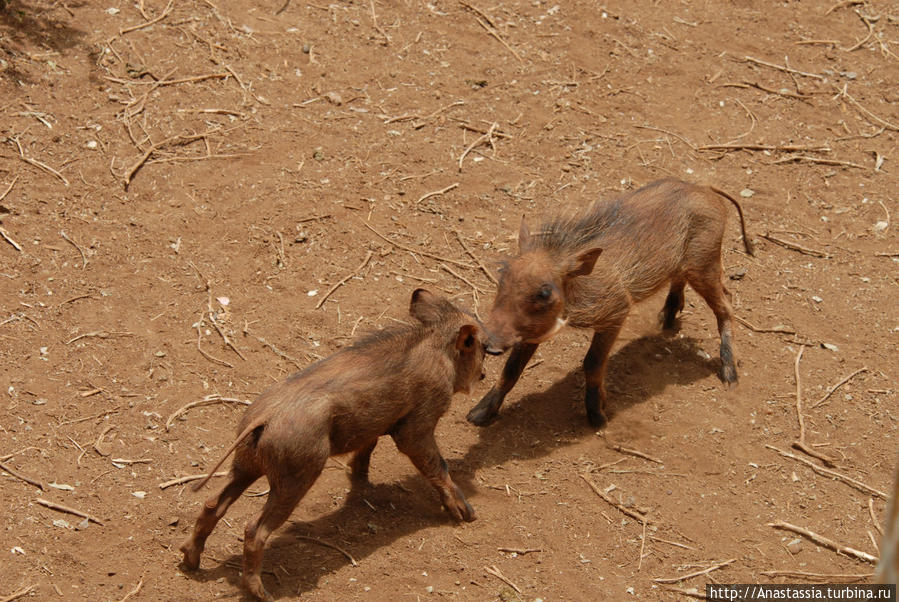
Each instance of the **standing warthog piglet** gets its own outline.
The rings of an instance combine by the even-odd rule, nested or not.
[[[193,489],[199,490],[232,452],[236,453],[228,480],[221,492],[207,500],[191,535],[181,547],[186,568],[196,570],[208,536],[230,506],[258,477],[266,476],[270,486],[267,502],[258,517],[248,523],[245,530],[242,583],[251,595],[264,600],[267,596],[260,577],[263,548],[268,536],[286,520],[320,474],[329,456],[355,452],[350,464],[355,485],[367,483],[370,458],[380,435],[388,435],[439,493],[444,507],[455,520],[474,521],[474,512],[450,476],[434,437],[435,428],[455,392],[467,392],[482,377],[486,334],[476,319],[422,288],[412,294],[410,313],[417,323],[375,333],[269,388],[251,405],[240,422],[237,438],[208,476]]]
[[[746,235],[742,209],[733,197],[715,188],[691,184],[674,179],[664,179],[613,200],[596,203],[586,210],[572,216],[556,218],[531,235],[523,219],[519,235],[519,254],[502,267],[495,301],[485,326],[490,334],[488,353],[498,354],[513,347],[499,381],[468,414],[469,422],[484,426],[496,416],[506,394],[512,389],[538,345],[555,335],[565,324],[596,331],[583,364],[586,380],[585,410],[592,426],[599,427],[606,423],[604,379],[609,352],[632,306],[670,284],[670,289],[660,317],[665,329],[674,328],[676,316],[684,306],[684,288],[687,283],[707,302],[716,316],[720,338],[721,378],[729,387],[738,381],[731,340],[732,310],[722,276],[721,245],[726,223],[727,199],[738,209],[744,245],[748,254],[753,255],[752,245]]]

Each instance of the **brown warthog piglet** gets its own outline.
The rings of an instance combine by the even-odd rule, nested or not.
[[[549,221],[531,235],[523,219],[519,235],[519,254],[502,267],[495,301],[485,326],[490,334],[489,353],[499,354],[513,347],[499,381],[468,414],[468,420],[478,426],[490,423],[540,343],[554,336],[565,324],[596,331],[583,364],[586,380],[585,406],[590,424],[598,428],[606,423],[604,379],[609,353],[632,306],[670,284],[669,293],[660,317],[665,329],[674,328],[676,316],[684,307],[684,288],[687,283],[707,302],[716,316],[720,337],[721,379],[730,386],[738,381],[731,339],[732,310],[722,276],[721,247],[726,221],[728,199],[738,210],[745,251],[754,254],[746,234],[742,210],[737,200],[715,188],[691,184],[674,179],[664,179],[610,201],[596,203],[583,212]]]
[[[181,547],[187,569],[196,569],[207,538],[229,507],[258,477],[266,476],[270,486],[267,502],[258,517],[247,524],[245,531],[242,584],[253,597],[267,598],[260,572],[264,545],[269,535],[285,521],[321,473],[329,456],[356,452],[350,463],[354,484],[367,483],[370,457],[380,435],[388,435],[439,493],[444,507],[455,520],[474,521],[474,512],[450,476],[434,437],[435,428],[455,392],[467,392],[482,377],[486,336],[477,319],[453,306],[450,302],[421,288],[412,294],[410,313],[416,323],[375,333],[269,388],[250,406],[239,424],[237,439],[206,478],[194,488],[198,490],[233,451],[235,455],[227,483],[219,494],[207,500],[191,535]]]

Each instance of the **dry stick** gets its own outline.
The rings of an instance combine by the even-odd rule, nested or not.
[[[14,592],[8,596],[0,598],[0,602],[12,602],[29,594],[37,587],[35,585],[31,585]]]
[[[185,83],[194,83],[210,79],[225,79],[232,75],[228,73],[213,73],[176,79],[168,79],[177,69],[173,69],[161,79],[153,82],[142,82],[106,76],[103,79],[124,85],[148,85],[153,88],[147,92],[152,92],[156,87],[160,87],[180,84]],[[226,114],[243,115],[235,111],[231,111],[214,109],[199,109],[197,110],[183,110],[193,112],[220,112]],[[132,102],[129,106],[137,104],[146,94]]]
[[[453,276],[465,283],[473,289],[478,292],[486,294],[488,292],[474,284],[470,281],[450,268],[450,267],[441,263],[439,267],[443,269]]]
[[[478,15],[483,18],[483,22],[480,18],[475,17],[479,24],[492,36],[505,46],[520,63],[522,59],[518,53],[499,35],[496,25],[490,17],[480,9],[462,0],[460,0],[460,4],[465,7],[474,12]]]
[[[799,427],[799,436],[798,440],[794,441],[791,446],[796,449],[821,460],[826,466],[834,466],[834,462],[829,458],[807,446],[805,442],[805,427],[804,418],[802,412],[802,399],[801,382],[799,370],[799,365],[805,346],[801,344],[794,363],[794,374],[796,386],[796,408]]]
[[[520,588],[514,583],[504,576],[498,568],[494,565],[488,567],[484,567],[485,572],[496,577],[514,589],[517,593],[521,594],[522,592]]]
[[[50,509],[82,517],[89,521],[104,527],[104,522],[83,511],[46,500],[38,497],[35,502]]]
[[[19,177],[19,175],[16,175],[5,191],[1,194],[0,195],[0,202],[2,202],[12,189]]]
[[[66,425],[78,423],[101,417],[118,412],[118,408],[113,408],[115,409],[105,411],[95,414],[88,416],[70,420],[65,421],[58,424],[57,427],[67,426]]]
[[[791,92],[785,89],[781,90],[777,90],[769,88],[755,82],[745,81],[741,82],[731,82],[719,84],[720,87],[756,88],[757,89],[767,93],[803,100],[809,99],[810,95]]]
[[[456,182],[442,189],[426,193],[419,198],[416,202],[416,204],[420,204],[425,200],[432,197],[444,194],[458,187],[460,183]]]
[[[83,333],[65,342],[68,345],[84,338],[96,338],[105,339],[118,336],[135,336],[134,333],[124,332],[91,331],[93,332]]]
[[[463,237],[460,231],[454,228],[454,232],[461,245],[465,251],[478,265],[487,277],[492,283],[497,284],[498,282],[492,274],[479,258],[479,257],[474,254],[464,241]]]
[[[653,581],[659,583],[675,583],[689,579],[698,576],[706,574],[733,563],[737,559],[732,559],[719,563],[705,569],[681,576],[669,578],[654,578]]]
[[[0,468],[9,474],[13,477],[32,485],[38,488],[43,491],[46,489],[43,483],[30,478],[19,473],[12,469],[2,462],[0,462]]]
[[[686,545],[681,543],[660,538],[650,535],[649,538],[650,540],[665,543],[673,546],[690,550],[695,550],[695,548]]]
[[[125,602],[132,597],[138,594],[142,587],[143,583],[143,577],[141,577],[137,585],[127,594],[118,602]]]
[[[652,126],[641,125],[637,125],[633,127],[640,129],[645,129],[665,133],[673,136],[677,138],[689,146],[692,150],[697,150],[697,146],[684,137],[674,132],[660,128]]]
[[[202,334],[199,320],[196,325],[196,329],[198,334],[198,337],[196,346],[200,354],[211,362],[231,368],[234,368],[233,364],[215,357],[210,354],[201,348],[201,344]]]
[[[771,63],[748,56],[744,56],[745,61],[768,67],[785,72],[821,80],[827,79],[825,77],[819,74],[809,73],[793,69],[789,67],[779,65]]]
[[[882,528],[879,523],[880,523],[875,514],[873,503],[873,498],[869,498],[868,506],[869,514],[871,518],[873,525],[880,535],[882,537],[884,533]]]
[[[642,458],[653,462],[662,465],[664,464],[664,462],[637,450],[626,448],[620,445],[613,443],[607,441],[607,444],[613,449],[621,453],[630,455]]]
[[[542,552],[542,548],[528,548],[524,549],[507,547],[498,547],[497,550],[502,552],[513,553],[520,555],[525,555],[529,553]]]
[[[642,566],[642,562],[644,555],[645,544],[646,538],[646,524],[644,521],[643,526],[643,530],[641,540],[641,545],[639,553],[638,573]]]
[[[786,163],[794,161],[801,161],[826,165],[842,166],[863,169],[868,169],[868,167],[857,163],[832,159],[826,159],[802,155],[792,155],[772,162],[771,164],[774,165]]]
[[[159,488],[163,490],[169,487],[183,484],[197,480],[203,479],[207,476],[207,472],[202,474],[190,475],[181,477],[164,482],[159,484]],[[220,471],[212,474],[212,477],[222,477],[227,475],[228,471]]]
[[[875,256],[882,257],[899,257],[899,251],[894,251],[896,252],[880,252],[874,253]]]
[[[54,175],[62,181],[65,186],[69,187],[69,182],[60,172],[37,160],[26,157],[17,136],[11,139],[16,144],[21,159],[25,162],[48,172]]]
[[[141,24],[122,29],[119,33],[121,35],[149,27],[163,20],[170,14],[173,6],[173,0],[169,0],[168,4],[160,16]]]
[[[685,596],[702,600],[706,600],[707,598],[704,592],[705,591],[701,592],[694,587],[689,589],[672,586],[667,586],[665,590]]]
[[[648,518],[641,513],[630,509],[617,502],[602,490],[583,473],[580,473],[580,477],[592,488],[595,493],[605,501],[618,509],[623,513],[643,523],[647,522]]]
[[[374,29],[379,33],[385,38],[385,46],[390,44],[391,40],[388,34],[378,25],[375,11],[374,0],[370,0],[370,7],[373,24]]]
[[[796,334],[796,331],[790,329],[785,327],[763,328],[756,327],[746,320],[738,316],[734,316],[735,320],[756,333],[772,333],[791,334]]]
[[[842,0],[838,2],[824,13],[825,16],[829,15],[830,13],[843,7],[864,4],[864,0]]]
[[[166,139],[158,143],[152,144],[144,153],[138,161],[133,164],[124,177],[124,185],[126,190],[135,175],[146,162],[152,154],[161,148],[170,144],[177,143],[183,144],[195,141],[204,138],[211,132],[205,134],[186,136],[174,136]]]
[[[190,409],[197,407],[219,403],[235,403],[243,405],[251,405],[253,402],[234,398],[226,398],[216,394],[212,394],[200,400],[186,404],[172,413],[166,421],[165,428],[168,431],[175,418],[176,418]]]
[[[862,482],[842,474],[819,466],[808,460],[777,448],[766,443],[765,447],[774,451],[785,457],[793,459],[803,463],[810,467],[817,473],[837,479],[867,494],[876,496],[884,499],[888,499],[888,494],[869,486]]]
[[[747,150],[770,151],[797,152],[795,151],[821,152],[831,152],[831,148],[827,146],[821,145],[806,146],[802,145],[769,145],[758,143],[748,143],[744,144],[736,143],[731,144],[717,144],[705,145],[695,148],[700,151],[707,150],[721,151],[732,150]]]
[[[867,367],[862,367],[844,378],[828,390],[826,394],[817,402],[810,407],[813,409],[824,403],[837,389],[857,375],[863,372],[869,371]]]
[[[219,333],[226,345],[232,349],[242,360],[246,361],[246,357],[240,352],[218,323],[214,317],[214,313],[210,311],[208,315],[209,318],[217,332]]]
[[[59,233],[61,237],[77,249],[81,256],[83,264],[81,269],[85,268],[88,262],[86,255],[82,248],[63,231],[61,230]]]
[[[842,554],[849,556],[871,563],[877,563],[878,559],[877,557],[850,547],[839,544],[830,539],[808,530],[785,522],[779,521],[766,524],[776,529],[789,531],[804,536],[820,546],[828,548]]]
[[[319,545],[333,549],[341,553],[348,558],[354,567],[358,566],[358,563],[352,555],[342,548],[336,545],[311,536],[295,535],[297,539],[308,541],[319,544]]]
[[[258,103],[265,105],[270,105],[271,103],[266,100],[261,98],[251,91],[242,81],[232,67],[228,65],[224,65],[225,68],[234,78],[243,91],[253,97]]]
[[[875,28],[874,25],[878,18],[871,19],[864,16],[856,9],[856,13],[861,19],[866,26],[868,30],[864,38],[863,38],[851,47],[847,48],[839,48],[846,52],[852,52],[860,48],[872,37]]]
[[[499,126],[495,121],[490,127],[487,132],[478,138],[473,142],[463,151],[458,160],[459,170],[461,173],[464,158],[470,151],[480,144],[491,139],[494,131]]]
[[[827,574],[788,570],[773,570],[771,571],[762,571],[761,574],[766,576],[775,577],[806,578],[813,581],[830,582],[852,582],[870,578],[874,573],[856,574]]]
[[[764,238],[786,248],[808,255],[821,258],[829,258],[832,256],[825,252],[808,248],[795,243],[772,236],[770,233],[760,235]]]
[[[13,239],[5,229],[0,226],[0,235],[9,243],[20,252],[23,251],[22,247]]]
[[[332,286],[322,297],[314,308],[319,309],[324,304],[331,294],[353,277],[357,275],[366,266],[373,256],[373,252],[369,249],[364,259],[357,268]]]
[[[455,265],[465,268],[473,268],[474,266],[467,264],[448,258],[433,254],[423,250],[411,248],[396,242],[386,237],[371,226],[364,222],[360,223],[370,230],[383,240],[396,247],[411,253],[420,255]]]
[[[899,126],[879,117],[864,107],[848,93],[848,84],[845,84],[842,90],[837,94],[837,98],[845,98],[867,117],[883,127],[895,131],[899,131]]]
[[[255,338],[264,346],[270,349],[274,353],[280,357],[289,361],[295,365],[296,367],[301,369],[303,367],[299,361],[283,352],[274,345],[266,340],[266,339],[249,331],[246,324],[243,330],[245,335],[253,336]]]

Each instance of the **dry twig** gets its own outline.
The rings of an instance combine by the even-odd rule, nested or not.
[[[231,368],[235,368],[232,363],[222,360],[213,356],[204,350],[201,346],[202,332],[200,322],[199,320],[195,325],[198,336],[196,346],[200,354],[211,362]]]
[[[523,61],[521,57],[500,35],[496,26],[492,19],[480,9],[462,0],[460,0],[460,4],[477,14],[475,18],[478,23],[493,37],[496,39],[508,49],[519,62]]]
[[[82,517],[101,526],[105,525],[102,521],[83,511],[40,498],[36,498],[35,502],[50,509]]]
[[[183,484],[197,480],[203,479],[207,476],[207,472],[202,474],[189,475],[173,479],[159,484],[159,488],[163,490],[169,487]],[[228,471],[219,471],[221,472],[216,472],[211,475],[213,477],[222,477],[227,475]]]
[[[1,195],[0,193],[0,202],[2,202],[12,189],[19,177],[19,175],[16,175],[6,189]]]
[[[811,410],[822,404],[840,387],[857,375],[868,371],[868,367],[862,367],[844,378],[830,388],[824,396],[817,402],[811,406]]]
[[[609,447],[621,453],[638,457],[662,465],[664,464],[664,462],[640,451],[623,447],[619,444],[613,443],[607,440],[606,442]]]
[[[818,466],[809,460],[779,449],[767,443],[765,447],[774,451],[785,457],[796,460],[805,464],[821,475],[827,476],[841,481],[867,494],[876,496],[886,500],[888,496],[886,493],[869,486],[862,482],[837,472]]]
[[[0,461],[0,469],[1,469],[9,474],[13,477],[36,487],[43,491],[45,490],[45,485],[41,482],[21,474],[16,471],[12,469],[7,465]]]
[[[542,552],[542,548],[528,548],[524,549],[520,548],[502,547],[498,547],[497,550],[502,552],[513,553],[520,555],[525,555],[529,553]]]
[[[363,226],[370,230],[380,238],[383,240],[396,247],[411,253],[420,255],[469,269],[475,267],[469,264],[467,264],[448,258],[433,254],[423,250],[405,246],[386,237],[371,226],[364,222],[361,222]]]
[[[143,577],[141,577],[135,588],[134,588],[122,598],[119,602],[125,602],[134,596],[138,594],[141,589],[143,585]]]
[[[458,160],[458,168],[461,173],[462,170],[464,157],[472,150],[480,144],[484,142],[490,142],[492,145],[492,138],[494,130],[498,127],[498,123],[494,122],[485,134],[476,139],[463,151]]]
[[[764,238],[788,249],[793,250],[808,255],[821,258],[828,258],[832,257],[829,253],[805,247],[801,245],[775,237],[769,233],[760,235]]]
[[[17,147],[21,159],[25,162],[52,174],[61,180],[65,186],[69,187],[69,182],[60,172],[37,160],[25,156],[23,149],[19,141],[18,137],[11,138]]]
[[[799,425],[799,438],[791,444],[792,447],[820,460],[827,466],[834,466],[834,461],[822,454],[810,448],[805,441],[805,425],[802,410],[802,397],[801,382],[799,370],[799,365],[805,346],[801,344],[794,363],[794,374],[796,386],[796,405],[797,417]]]
[[[522,592],[520,588],[514,583],[504,576],[500,570],[494,565],[488,567],[484,567],[485,572],[496,577],[514,589],[517,593],[521,594]]]
[[[805,72],[793,69],[792,68],[771,63],[748,56],[744,56],[745,61],[782,71],[784,72],[822,80],[826,79],[823,75]]]
[[[21,253],[23,251],[22,247],[16,242],[2,226],[0,226],[0,236],[9,243],[17,250]]]
[[[351,554],[342,548],[336,545],[311,536],[297,535],[295,537],[299,539],[312,542],[322,546],[330,548],[342,553],[345,557],[349,559],[351,563],[355,568],[359,564]]]
[[[831,549],[838,553],[853,557],[860,560],[871,563],[877,563],[878,559],[877,557],[862,551],[857,550],[853,548],[839,544],[828,538],[806,529],[783,521],[773,522],[767,525],[776,529],[789,531],[800,535],[809,539],[818,545]]]
[[[647,522],[647,517],[638,511],[630,509],[619,503],[598,487],[586,474],[580,473],[580,477],[589,485],[598,496],[611,505],[615,507],[628,516],[643,523]]]
[[[166,421],[165,428],[168,431],[175,418],[192,408],[220,403],[234,403],[244,405],[251,405],[252,402],[234,398],[225,398],[217,394],[213,394],[207,396],[203,399],[186,404],[172,413]]]
[[[364,259],[356,269],[332,286],[322,297],[316,305],[316,309],[320,308],[334,291],[345,283],[364,269],[373,256],[373,252],[369,250]]]
[[[426,193],[419,198],[416,202],[416,204],[420,204],[425,200],[432,197],[444,194],[458,187],[460,183],[456,182],[442,189]]]
[[[29,594],[37,587],[35,585],[31,585],[16,591],[9,595],[2,598],[0,598],[0,602],[12,602]]]
[[[813,581],[825,583],[833,583],[837,582],[844,583],[849,583],[863,580],[872,577],[874,573],[856,574],[826,574],[792,570],[774,570],[770,571],[762,571],[760,574],[771,577],[782,577],[806,579]]]
[[[149,27],[165,19],[170,13],[173,7],[173,0],[169,0],[168,4],[161,15],[144,23],[122,29],[119,33],[121,35]]]
[[[738,316],[734,316],[735,320],[756,333],[773,333],[788,334],[795,335],[796,331],[783,327],[764,328],[756,327],[746,320]]]
[[[88,262],[86,255],[82,248],[72,239],[64,231],[60,230],[59,235],[65,240],[77,249],[81,256],[83,264],[82,265],[82,269],[84,269]]]
[[[498,282],[496,278],[492,274],[480,259],[472,251],[466,244],[461,233],[458,229],[453,229],[462,247],[469,256],[474,260],[484,273],[485,275],[492,283],[497,284]]]
[[[669,578],[654,578],[653,581],[657,583],[675,583],[689,579],[697,576],[704,575],[728,565],[736,561],[736,559],[731,559],[711,566],[705,569],[680,576]]]

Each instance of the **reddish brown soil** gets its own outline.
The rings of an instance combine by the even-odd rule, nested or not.
[[[166,426],[175,410],[211,395],[250,401],[267,385],[346,344],[354,334],[405,319],[409,293],[423,284],[485,313],[493,287],[456,238],[489,266],[512,251],[521,214],[531,220],[672,175],[713,184],[741,197],[759,256],[745,256],[733,218],[723,247],[738,316],[759,329],[790,330],[793,334],[735,329],[742,384],[728,392],[715,375],[718,341],[712,314],[691,290],[680,333],[666,338],[655,323],[661,296],[635,310],[614,350],[609,376],[611,423],[600,435],[586,426],[580,365],[590,333],[569,330],[544,346],[492,426],[477,429],[464,415],[495,378],[502,360],[489,358],[488,377],[471,399],[457,398],[437,433],[453,474],[479,515],[473,524],[455,525],[441,509],[436,495],[387,439],[375,452],[366,501],[344,503],[349,487],[342,463],[333,460],[291,519],[268,543],[264,580],[276,599],[414,600],[437,596],[462,600],[576,600],[667,599],[708,582],[798,581],[765,571],[865,575],[874,568],[769,527],[772,521],[788,521],[872,554],[885,501],[824,476],[766,447],[788,450],[798,435],[794,365],[798,353],[808,444],[836,461],[837,471],[882,491],[889,488],[896,446],[897,242],[896,164],[899,91],[899,14],[894,3],[722,1],[696,3],[507,1],[498,3],[418,2],[295,0],[278,16],[275,4],[232,0],[181,2],[153,26],[121,32],[163,15],[165,1],[112,2],[13,0],[0,15],[0,178],[0,223],[7,239],[0,240],[0,456],[10,469],[47,485],[44,492],[4,472],[0,477],[2,516],[0,597],[31,586],[33,599],[122,600],[137,600],[237,598],[243,525],[263,504],[257,496],[240,500],[210,539],[199,573],[184,574],[177,549],[208,494],[158,484],[208,469],[231,441],[243,406],[226,402],[191,408]],[[596,495],[582,476],[650,519],[646,530]],[[36,504],[38,498],[80,509],[104,522],[77,529],[81,519]],[[656,583],[731,560],[724,568],[674,584]],[[761,237],[768,233],[819,254],[807,255]],[[771,150],[714,149],[726,143],[769,145]],[[662,463],[617,452],[614,444],[641,451]],[[829,387],[865,368],[820,405]],[[315,306],[332,285],[351,275],[318,310]],[[338,545],[359,562],[306,538]],[[745,57],[805,72],[791,74]],[[227,348],[209,313],[235,346]],[[369,249],[374,259],[355,273]]]

